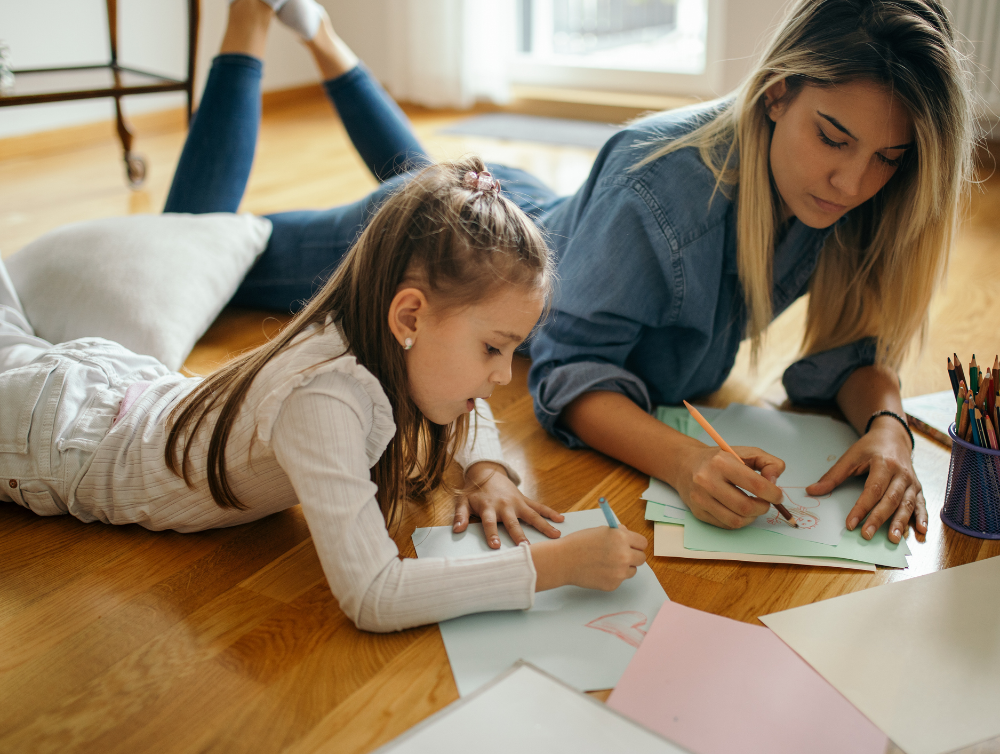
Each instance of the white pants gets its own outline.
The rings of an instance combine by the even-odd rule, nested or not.
[[[99,338],[86,338],[55,345],[35,336],[4,266],[0,260],[0,499],[11,500],[43,516],[68,513],[74,491],[91,463],[94,451],[110,429],[129,384],[154,380],[172,373],[153,357],[136,354],[118,344]]]

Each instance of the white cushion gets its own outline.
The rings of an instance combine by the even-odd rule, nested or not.
[[[247,214],[216,213],[199,215],[183,214],[135,215],[82,222],[60,227],[29,244],[4,261],[29,319],[38,336],[55,344],[82,337],[99,336],[119,343],[133,351],[154,356],[171,370],[178,370],[196,342],[232,296],[250,267],[266,246],[272,229],[270,221]]]

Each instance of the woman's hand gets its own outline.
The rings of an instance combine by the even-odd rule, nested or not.
[[[775,482],[785,468],[784,461],[757,448],[736,446],[734,450],[744,460],[743,464],[730,454],[715,446],[688,446],[680,454],[679,460],[682,468],[674,478],[675,487],[696,518],[721,528],[734,529],[745,527],[768,511],[771,503],[781,503],[784,495]]]
[[[828,472],[818,481],[806,489],[807,494],[817,496],[828,494],[848,477],[868,473],[864,491],[848,515],[846,525],[852,531],[868,515],[861,535],[869,541],[882,524],[891,518],[888,535],[891,542],[897,543],[907,534],[911,519],[915,519],[915,528],[924,535],[928,527],[928,516],[921,486],[913,469],[909,436],[895,418],[881,415],[873,421],[869,432],[856,441]]]
[[[560,531],[547,522],[543,516],[557,522],[564,521],[563,515],[544,505],[526,498],[508,477],[502,465],[489,462],[479,462],[466,469],[467,492],[457,499],[453,528],[455,533],[464,532],[469,523],[470,511],[480,517],[488,545],[493,549],[499,549],[498,520],[503,523],[515,544],[528,541],[521,527],[519,518],[550,538],[560,538]]]
[[[531,553],[536,572],[536,591],[541,591],[565,585],[571,585],[613,592],[625,579],[632,578],[645,560],[646,539],[642,535],[628,531],[622,524],[617,529],[601,526],[572,533],[557,541],[546,541],[531,545]]]

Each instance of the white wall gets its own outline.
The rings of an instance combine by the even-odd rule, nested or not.
[[[27,68],[107,62],[109,52],[105,0],[0,0],[0,38],[10,47],[15,68]],[[187,37],[186,0],[118,0],[119,30],[119,61],[124,64],[182,78],[186,75]],[[392,0],[354,0],[344,3],[322,0],[340,34],[366,61],[377,76],[386,69],[386,53],[378,30]],[[113,99],[0,108],[0,137],[45,130],[113,118]],[[320,80],[307,52],[294,34],[275,22],[269,39],[263,85],[265,91],[299,86]],[[202,89],[210,62],[217,50],[224,31],[228,4],[225,0],[202,0],[196,93]],[[124,98],[126,112],[135,113],[182,106],[185,100],[183,93],[158,95],[144,95]]]
[[[755,54],[760,51],[769,36],[775,29],[782,16],[782,12],[792,0],[727,0],[725,9],[722,69],[722,93],[731,91],[748,71]]]
[[[108,45],[105,0],[0,0],[0,38],[10,46],[15,67],[21,68],[106,62]],[[186,0],[118,0],[121,63],[183,78],[186,70]],[[765,33],[774,25],[788,0],[725,0],[723,91],[728,91],[741,79]],[[322,0],[338,32],[355,49],[377,76],[384,79],[392,62],[384,28],[394,0]],[[113,103],[109,99],[0,109],[0,137],[113,118]],[[275,22],[269,41],[263,85],[265,91],[304,85],[319,80],[308,54],[293,33]],[[201,92],[208,67],[223,35],[228,5],[226,0],[202,0],[196,92]],[[137,96],[124,99],[127,112],[134,113],[182,106],[183,94]]]

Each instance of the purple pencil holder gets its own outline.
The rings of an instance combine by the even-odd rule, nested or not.
[[[983,539],[1000,539],[1000,451],[991,450],[966,442],[958,437],[954,422],[948,430],[953,443],[944,505],[941,511],[941,519],[949,527],[964,534]]]

